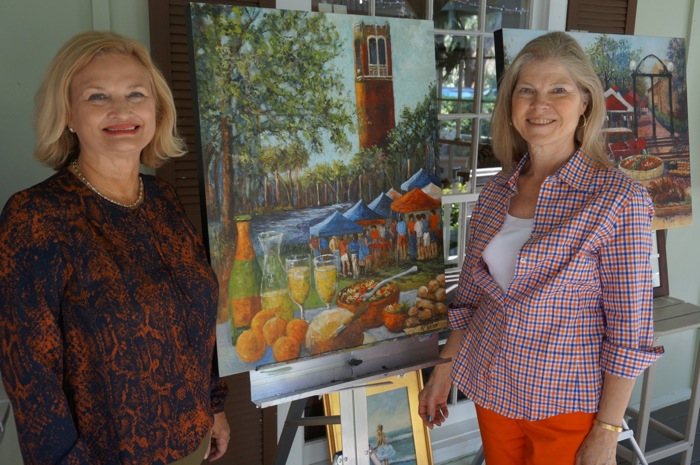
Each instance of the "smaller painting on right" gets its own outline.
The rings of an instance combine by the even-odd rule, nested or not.
[[[686,48],[684,39],[577,32],[566,32],[578,41],[589,57],[601,80],[605,94],[607,114],[605,132],[610,157],[622,171],[646,187],[654,203],[655,215],[652,226],[656,230],[691,225],[692,214],[686,73]],[[499,77],[526,43],[547,31],[516,29],[501,29],[495,33],[497,72]]]

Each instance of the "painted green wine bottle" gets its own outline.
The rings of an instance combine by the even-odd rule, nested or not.
[[[250,326],[252,319],[262,308],[260,295],[261,277],[261,271],[252,242],[250,231],[251,215],[241,215],[235,217],[237,236],[234,260],[229,279],[229,295],[231,320],[234,330]]]

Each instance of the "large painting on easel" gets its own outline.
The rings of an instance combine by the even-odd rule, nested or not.
[[[195,68],[199,152],[205,189],[208,242],[212,265],[220,281],[220,301],[217,330],[219,370],[222,376],[263,366],[445,329],[446,316],[441,217],[441,184],[438,171],[432,23],[423,21],[263,9],[194,3],[190,5],[191,52]]]
[[[656,230],[690,225],[692,218],[686,75],[686,51],[684,39],[575,32],[569,32],[571,36],[578,41],[591,60],[601,80],[605,91],[607,114],[606,134],[610,156],[622,171],[646,186],[654,203],[655,215],[652,226]],[[497,65],[501,70],[508,65],[527,42],[547,31],[504,29],[496,33]]]

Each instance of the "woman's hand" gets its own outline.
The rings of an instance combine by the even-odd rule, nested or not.
[[[450,364],[439,366],[434,369],[428,381],[418,397],[419,401],[418,413],[428,427],[432,429],[435,426],[439,426],[446,421],[448,416],[447,399],[452,385],[450,373]]]
[[[452,362],[435,366],[431,375],[423,390],[419,394],[419,404],[418,411],[419,415],[423,420],[426,426],[432,429],[435,426],[439,426],[446,421],[448,415],[447,400],[452,384],[451,378]],[[452,330],[449,335],[445,344],[440,354],[441,358],[452,360],[457,354],[464,334],[464,330]]]
[[[210,461],[214,461],[223,456],[227,450],[230,439],[231,431],[224,412],[221,412],[214,415],[214,424],[212,428],[210,445],[207,454],[204,456]]]
[[[576,455],[575,465],[616,465],[616,452],[619,433],[602,428],[594,425],[589,433],[584,440]]]
[[[615,425],[619,425],[623,416],[636,380],[624,378],[606,373],[604,379],[602,393],[596,418],[603,422]],[[616,453],[618,438],[620,433],[603,428],[594,424],[578,450],[575,465],[616,465]]]

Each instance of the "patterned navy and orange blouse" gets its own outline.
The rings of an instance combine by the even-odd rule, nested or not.
[[[166,464],[193,453],[212,428],[213,414],[222,411],[227,387],[212,371],[218,289],[216,278],[206,259],[202,242],[188,220],[173,188],[155,177],[143,176],[145,201],[132,211],[99,197],[65,169],[43,182],[11,197],[0,217],[0,371],[13,408],[25,465],[70,464]]]

